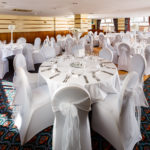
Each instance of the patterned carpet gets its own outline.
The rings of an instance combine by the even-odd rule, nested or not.
[[[14,97],[15,91],[13,87],[11,82],[0,80],[0,150],[51,150],[52,148],[52,127],[49,127],[39,133],[35,136],[27,143],[23,146],[20,145],[20,139],[19,134],[17,129],[14,125],[13,119],[11,117],[12,113],[12,109],[11,105]],[[134,149],[137,150],[150,150],[150,108],[142,108],[142,124],[141,128],[143,139],[143,140],[138,143],[135,147]],[[114,150],[114,148],[103,138],[98,134],[93,131],[91,131],[92,139],[92,146],[93,150]],[[144,91],[147,99],[150,105],[150,78],[146,81],[145,82],[144,87]]]

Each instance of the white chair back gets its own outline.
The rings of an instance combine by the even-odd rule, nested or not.
[[[34,47],[38,49],[40,49],[41,41],[41,40],[38,36],[36,39],[35,37],[34,43]]]
[[[23,50],[23,54],[25,57],[26,58],[27,70],[31,70],[29,71],[34,70],[35,70],[34,65],[32,54],[34,49],[33,50],[33,45],[28,43],[24,46]]]
[[[61,40],[62,37],[59,33],[56,37],[57,41]]]
[[[44,58],[47,59],[54,57],[56,57],[56,53],[55,48],[52,47],[48,45],[43,45],[43,46],[40,51]]]
[[[121,43],[118,47],[118,53],[119,57],[118,60],[118,70],[122,70],[129,71],[130,63],[131,59],[130,50],[130,46],[129,45],[125,43]]]
[[[71,38],[67,38],[66,41],[65,46],[65,50],[66,54],[72,54],[72,53],[73,39]]]
[[[113,145],[115,149],[120,150],[127,150],[129,146],[133,146],[138,141],[132,141],[132,144],[129,136],[126,140],[126,136],[131,134],[130,133],[132,132],[131,128],[132,128],[134,133],[134,131],[139,133],[139,129],[135,116],[134,108],[135,109],[134,105],[128,105],[125,108],[124,105],[129,100],[131,100],[132,94],[134,92],[133,88],[135,88],[137,84],[138,78],[138,77],[137,73],[133,72],[128,74],[123,83],[122,89],[119,94],[114,95],[114,94],[109,95],[107,96],[105,101],[101,101],[97,103],[93,104],[92,111],[92,128],[97,132],[103,136],[105,138]],[[131,139],[134,138],[138,138],[133,134],[132,133],[131,138]],[[129,89],[131,92],[130,94],[126,95],[126,91],[127,93]],[[132,113],[127,112],[126,110],[132,110]],[[132,104],[135,102],[132,98]],[[120,133],[124,133],[125,130],[126,132],[127,133],[123,134]],[[135,124],[130,124],[130,123],[134,123]],[[127,121],[132,121],[130,122]]]
[[[22,68],[26,70],[27,70],[26,62],[25,58],[23,54],[17,54],[14,59],[13,64],[15,72],[16,70],[16,69],[21,67]]]
[[[19,37],[21,38],[17,39],[17,43],[20,44],[25,44],[26,43],[26,39],[23,37]]]
[[[67,40],[68,38],[72,38],[71,34],[67,34],[66,36]]]
[[[105,59],[111,62],[113,61],[113,55],[112,51],[108,48],[104,48],[106,49],[102,49],[99,53],[99,55],[100,57]]]
[[[3,57],[3,53],[1,47],[0,50],[0,61]]]
[[[89,93],[83,88],[78,86],[73,86],[69,85],[71,86],[63,87],[57,90],[52,99],[52,107],[55,114],[55,118],[53,130],[53,149],[56,150],[91,150],[91,142],[90,129],[88,117],[88,113],[90,110],[91,105]]]
[[[139,81],[142,82],[143,80],[144,70],[145,72],[146,66],[146,62],[143,56],[139,54],[135,54],[135,56],[134,54],[131,60],[130,69],[130,71],[134,71],[138,73],[139,77]]]
[[[23,145],[26,139],[26,133],[28,129],[28,127],[30,120],[30,116],[29,116],[31,109],[31,102],[32,94],[32,90],[29,83],[26,73],[23,68],[19,67],[16,70],[16,77],[14,83],[14,84],[16,88],[16,93],[14,101],[15,105],[19,105],[20,109],[16,117],[15,118],[15,124],[17,127],[19,131],[21,140],[21,144]],[[23,117],[23,121],[22,119]]]
[[[148,45],[145,50],[145,57],[147,64],[147,66],[145,72],[146,75],[150,75],[150,45]]]

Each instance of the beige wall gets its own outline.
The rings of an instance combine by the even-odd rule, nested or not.
[[[27,16],[23,16],[7,15],[0,15],[0,33],[4,33],[11,32],[8,29],[8,25],[12,24],[16,26],[16,28],[14,32],[27,32],[44,31],[53,31],[54,29],[54,18],[52,17],[43,17]]]
[[[70,30],[74,28],[74,27],[79,28],[86,32],[89,29],[91,29],[91,19],[88,19],[87,15],[82,15],[84,14],[73,17],[69,18],[70,17],[47,17],[29,16],[25,16],[7,15],[0,15],[0,33],[7,33],[11,32],[8,29],[8,25],[12,24],[15,25],[16,29],[15,28],[14,32],[27,32],[52,31],[57,31]]]
[[[91,29],[91,19],[88,18],[88,15],[84,14],[76,14],[75,17],[74,21],[75,27],[75,28],[79,28],[81,31],[86,32],[90,29]]]

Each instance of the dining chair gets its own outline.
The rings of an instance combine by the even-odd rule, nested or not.
[[[23,54],[17,54],[14,59],[13,64],[15,73],[14,76],[13,80],[16,80],[16,69],[19,67],[23,68],[25,71],[29,79],[30,85],[33,89],[34,88],[37,87],[38,75],[37,73],[31,73],[27,71],[26,59],[25,58]]]
[[[41,45],[41,38],[40,37],[36,37],[34,41],[34,48],[37,50],[39,50]]]
[[[150,45],[148,45],[145,49],[145,57],[147,64],[146,70],[145,71],[145,75],[150,75]]]
[[[99,47],[102,47],[104,39],[105,38],[103,33],[101,31],[99,34]]]
[[[28,43],[24,46],[23,50],[23,54],[25,57],[27,66],[27,70],[30,71],[34,71],[35,70],[34,63],[32,55],[33,51],[34,51],[33,46],[33,45]]]
[[[61,40],[62,37],[59,33],[56,37],[57,41]]]
[[[100,57],[105,59],[111,62],[113,61],[113,55],[112,51],[108,48],[103,48],[105,49],[100,50],[99,55]]]
[[[3,79],[4,75],[8,72],[9,72],[9,66],[8,61],[5,57],[4,59],[2,55],[2,50],[0,47],[0,79]]]
[[[67,40],[68,38],[72,38],[71,34],[67,34],[66,36]]]
[[[21,38],[18,38],[16,43],[18,44],[22,44],[26,43],[26,39],[23,37],[19,37]]]
[[[122,38],[121,35],[116,35],[115,39],[112,41],[112,46],[114,47],[116,43],[121,43],[122,42]]]
[[[28,78],[28,77],[24,69],[20,67],[17,67],[16,70],[16,79],[14,83],[16,90],[16,92],[14,100],[14,106],[19,107],[18,112],[15,113],[14,120],[15,124],[17,127],[19,131],[21,141],[21,145],[23,145],[26,143],[34,136],[39,132],[53,124],[54,116],[52,111],[50,95],[49,96],[49,91],[47,86],[41,86],[35,89],[31,88]]]
[[[146,67],[147,69],[147,64],[145,58],[140,54],[137,54],[133,55],[133,56],[130,63],[129,68],[129,72],[130,72],[134,71],[138,73],[139,78],[139,82],[143,82],[143,78]]]
[[[56,55],[62,54],[61,53],[61,48],[58,41],[58,43],[57,43],[54,38],[55,37],[51,37],[50,42],[50,46],[55,49]]]
[[[127,76],[124,81],[123,84],[121,91],[117,94],[110,94],[106,97],[104,101],[100,101],[96,103],[93,104],[92,109],[92,126],[93,130],[100,134],[113,145],[114,148],[118,150],[132,150],[135,144],[142,139],[139,126],[138,125],[138,121],[137,121],[135,113],[136,99],[139,95],[137,94],[140,94],[136,91],[136,87],[138,83],[138,76],[136,72],[132,72],[127,75]]]
[[[53,57],[56,57],[56,53],[55,48],[50,46],[51,45],[43,45],[43,47],[41,49],[41,54],[43,55],[44,59],[45,60],[49,59]]]
[[[85,45],[85,50],[91,53],[92,51],[93,53],[93,36],[91,35],[87,37],[89,38],[87,39],[89,39],[87,43]]]
[[[87,91],[87,90],[82,87],[75,85],[69,85],[64,87],[60,87],[54,94],[52,100],[52,108],[54,112],[55,116],[53,130],[53,150],[91,150],[91,141],[90,126],[89,122],[88,113],[90,111],[91,103],[90,97],[88,92]]]
[[[74,42],[73,41],[72,37],[70,38],[71,37],[67,37],[65,45],[65,53],[68,54],[72,54],[72,47]]]
[[[129,71],[129,67],[132,55],[131,57],[130,52],[130,46],[126,43],[120,43],[118,47],[118,52],[119,56],[118,61],[118,70],[120,70]]]
[[[140,98],[141,99],[137,100],[137,103],[139,103],[137,107],[139,109],[139,106],[148,107],[149,105],[145,97],[145,95],[143,91],[143,78],[145,70],[147,67],[145,59],[142,55],[138,54],[137,54],[133,55],[133,56],[131,60],[131,63],[129,69],[129,73],[132,72],[136,72],[138,76],[138,84],[136,88],[138,92],[141,95],[139,96]],[[123,81],[127,75],[120,75],[121,83],[123,83]],[[139,118],[138,117],[139,125],[140,127],[140,118]],[[140,113],[140,109],[139,111],[138,109],[139,113]],[[140,117],[140,114],[139,116]]]
[[[115,64],[118,64],[118,53],[116,49],[110,45],[108,45],[108,48],[112,51],[113,57],[113,61],[111,61]]]

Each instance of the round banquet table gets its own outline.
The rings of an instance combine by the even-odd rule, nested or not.
[[[120,81],[117,69],[115,65],[113,63],[103,59],[97,56],[86,56],[82,58],[75,58],[74,56],[68,55],[63,55],[46,61],[40,66],[39,71],[39,79],[44,78],[46,81],[48,85],[51,97],[52,97],[56,90],[60,87],[66,85],[75,85],[77,84],[87,89],[91,97],[92,103],[94,103],[100,100],[104,100],[108,93],[116,93],[120,91]]]

